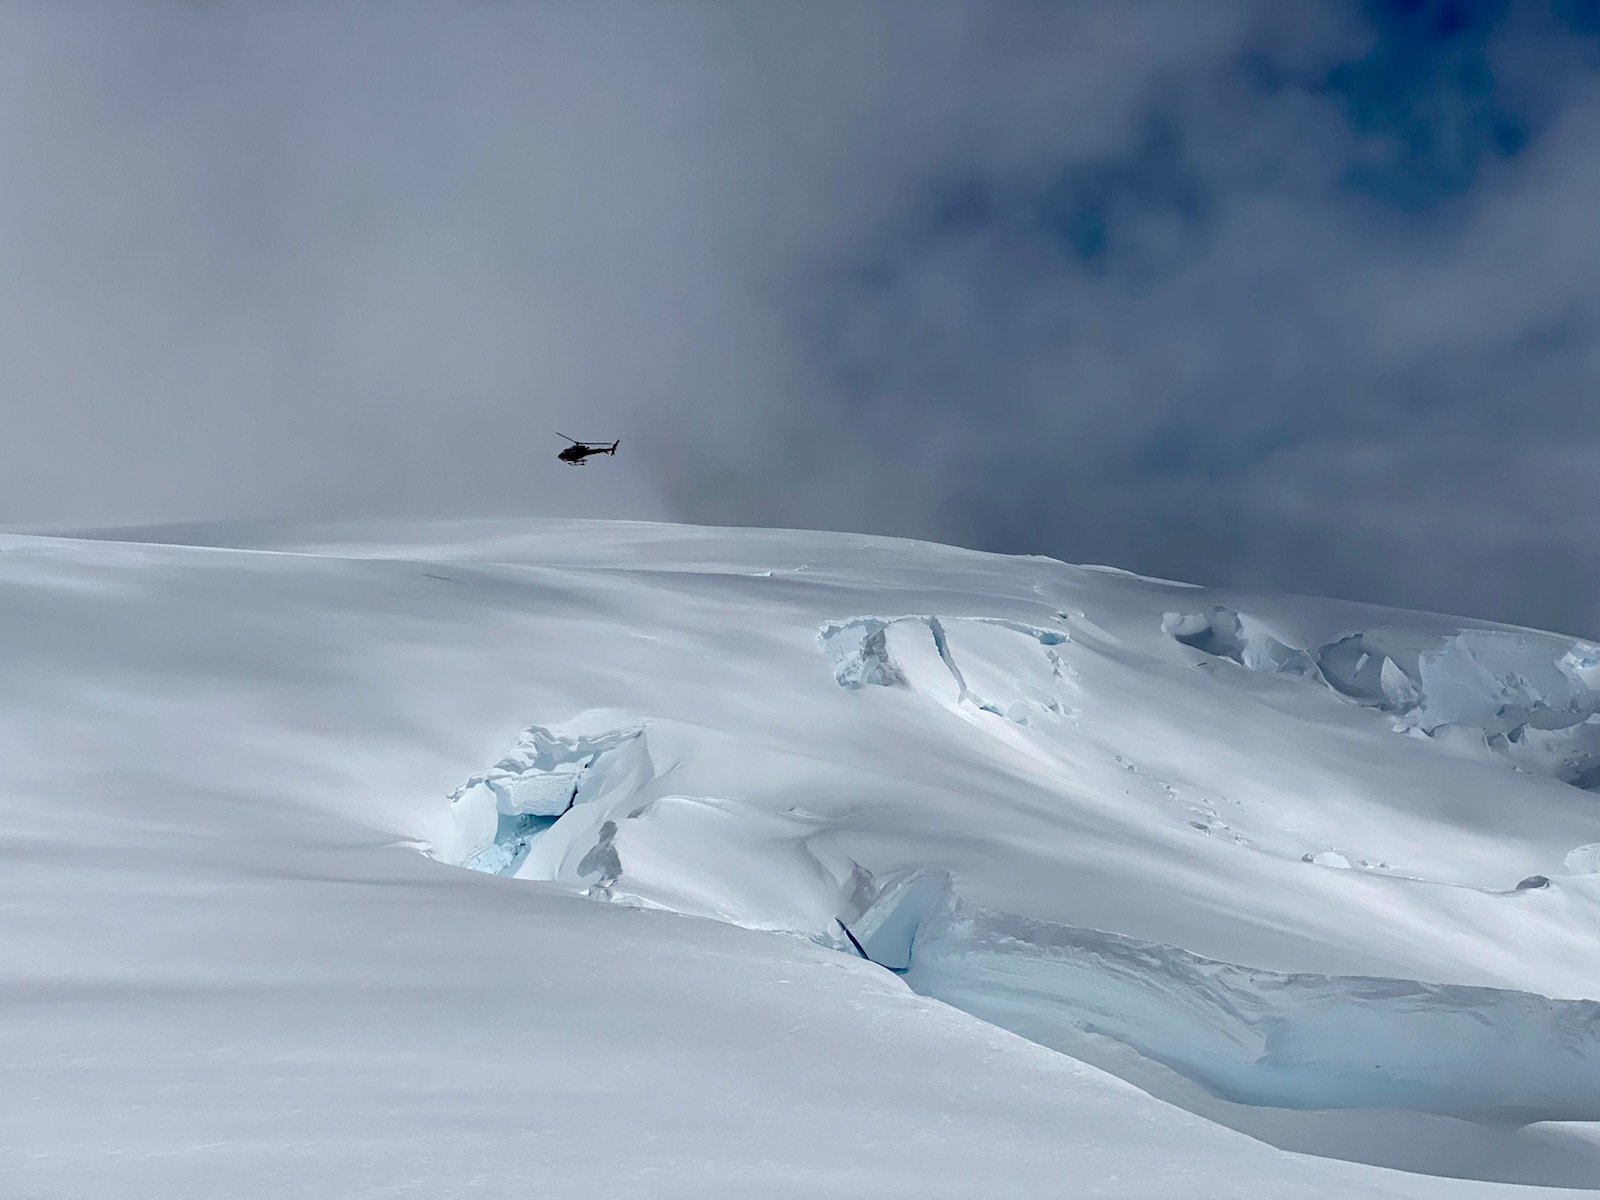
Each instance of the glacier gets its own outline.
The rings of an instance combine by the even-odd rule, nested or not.
[[[902,871],[882,881],[839,849],[826,820],[802,812],[774,814],[732,798],[667,795],[638,802],[655,773],[642,727],[573,738],[534,726],[492,771],[469,780],[450,800],[470,820],[474,796],[492,787],[501,798],[495,842],[485,851],[481,838],[451,860],[469,869],[579,885],[593,898],[726,921],[749,929],[786,933],[865,958],[901,975],[913,989],[1069,1054],[1090,1036],[1111,1040],[1234,1103],[1300,1109],[1368,1108],[1461,1116],[1500,1125],[1600,1120],[1600,1001],[1556,999],[1504,989],[1429,984],[1411,979],[1281,973],[1202,958],[1174,947],[981,909],[960,901],[948,872],[928,867]],[[892,622],[868,619],[825,627],[820,638],[844,686],[854,688],[870,677],[833,653],[842,631],[871,630],[868,638],[844,636],[883,687],[911,682],[887,654],[882,633]],[[979,711],[1000,713],[968,691],[941,624],[934,620],[909,624],[928,635],[963,698]],[[517,857],[504,854],[508,813],[539,813],[543,823],[534,833],[516,824]],[[1049,647],[1067,638],[1023,627],[1001,625]],[[1312,862],[1349,869],[1342,855],[1322,851]],[[1519,882],[1517,890],[1551,886],[1546,876]]]
[[[1600,1193],[1600,814],[1591,789],[1600,659],[1582,638],[1318,599],[1225,593],[1116,571],[861,535],[620,523],[480,521],[401,525],[192,527],[92,537],[0,535],[0,620],[9,634],[0,691],[0,827],[6,1129],[0,1175],[9,1193],[145,1197],[327,1195],[971,1196],[975,1195],[1525,1197]]]
[[[1214,604],[1198,612],[1164,614],[1163,629],[1181,644],[1259,672],[1310,677],[1344,698],[1398,717],[1397,728],[1435,737],[1460,731],[1475,736],[1525,769],[1540,771],[1585,789],[1600,786],[1600,645],[1529,631],[1469,628],[1447,633],[1381,628],[1351,632],[1323,645],[1296,648],[1276,638],[1257,618]]]

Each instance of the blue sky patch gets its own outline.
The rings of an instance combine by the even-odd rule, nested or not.
[[[1347,168],[1344,179],[1351,187],[1407,210],[1421,210],[1470,190],[1485,159],[1514,157],[1530,142],[1530,118],[1514,109],[1499,89],[1488,51],[1489,39],[1508,17],[1506,0],[1371,0],[1362,6],[1377,38],[1365,55],[1333,66],[1323,82],[1322,93],[1339,105],[1352,126],[1367,139],[1372,152]]]

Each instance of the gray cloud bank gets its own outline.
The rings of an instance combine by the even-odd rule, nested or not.
[[[0,523],[541,513],[839,527],[924,536],[1218,583],[1345,595],[1600,634],[1600,349],[1600,78],[1582,4],[1165,2],[650,3],[12,5],[0,13],[0,374],[8,420],[0,448]],[[624,456],[578,472],[555,465],[555,431],[624,439]]]

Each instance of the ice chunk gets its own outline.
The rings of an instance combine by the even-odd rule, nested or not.
[[[1450,638],[1438,650],[1421,656],[1420,665],[1423,717],[1427,727],[1449,724],[1470,725],[1491,734],[1508,732],[1526,726],[1539,729],[1558,729],[1581,723],[1600,709],[1600,694],[1590,689],[1579,675],[1562,667],[1572,650],[1552,647],[1549,639],[1501,632],[1469,630]]]
[[[1065,694],[1071,687],[1059,648],[1072,641],[1068,632],[999,618],[981,617],[946,618],[930,617],[861,617],[824,626],[818,638],[841,686],[854,691],[867,684],[905,686],[950,706],[965,703],[1024,726],[1043,713],[1059,714],[1067,710]]]
[[[835,678],[841,686],[855,691],[864,685],[891,686],[905,684],[905,676],[890,657],[887,644],[887,630],[894,620],[868,617],[827,624],[818,636],[825,655],[834,666]]]
[[[1212,605],[1200,613],[1184,614],[1170,612],[1164,615],[1162,629],[1181,643],[1208,654],[1229,659],[1252,670],[1274,673],[1311,673],[1315,668],[1303,652],[1290,647],[1267,631],[1258,623],[1227,607]]]
[[[492,839],[460,864],[466,868],[487,873],[506,875],[515,874],[535,840],[555,822],[556,818],[523,814],[518,815],[498,814]]]
[[[951,883],[949,875],[941,870],[919,868],[904,872],[881,883],[876,898],[851,929],[867,955],[872,961],[896,971],[909,967],[917,931],[930,915],[941,910],[951,901]]]
[[[1573,849],[1565,856],[1564,863],[1565,869],[1573,875],[1600,874],[1600,843],[1593,843]]]
[[[1161,628],[1180,643],[1260,672],[1316,677],[1342,697],[1396,716],[1398,731],[1435,735],[1443,731],[1466,731],[1522,766],[1585,788],[1600,787],[1600,728],[1592,724],[1600,708],[1600,647],[1551,635],[1520,631],[1469,629],[1452,634],[1384,628],[1355,632],[1302,651],[1280,642],[1250,616],[1215,604],[1198,613],[1166,613]]]
[[[1016,724],[1027,725],[1048,714],[1063,714],[1078,689],[1065,672],[1060,647],[1069,640],[1063,633],[1003,622],[972,620],[952,620],[939,623],[940,645],[949,669],[962,683],[966,695],[975,707],[1002,716]]]
[[[1379,673],[1379,684],[1386,706],[1398,710],[1403,710],[1413,706],[1421,699],[1421,693],[1416,681],[1410,676],[1392,659],[1384,656]]]
[[[1420,649],[1411,641],[1386,629],[1352,634],[1309,651],[1318,673],[1328,686],[1345,697],[1388,711],[1406,712],[1420,700],[1418,660]]]
[[[566,734],[540,725],[525,729],[510,752],[486,772],[471,777],[449,797],[454,834],[435,849],[435,856],[454,864],[496,874],[516,874],[535,841],[574,805],[590,803],[618,793],[633,794],[655,775],[641,725],[589,734]]]
[[[1558,665],[1576,684],[1590,691],[1600,691],[1600,648],[1586,642],[1576,642],[1562,657]]]
[[[1551,776],[1573,786],[1588,790],[1600,790],[1600,723],[1592,717],[1584,723],[1556,730],[1522,727],[1490,742],[1493,748],[1508,756],[1523,769]]]

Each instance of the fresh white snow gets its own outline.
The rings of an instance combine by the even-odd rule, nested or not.
[[[410,527],[209,527],[0,539],[0,894],[1,1194],[25,1196],[1502,1197],[1600,1195],[1600,792],[1600,649],[1577,638],[1308,598],[1227,594],[1110,570],[854,535],[590,522],[467,522]]]

